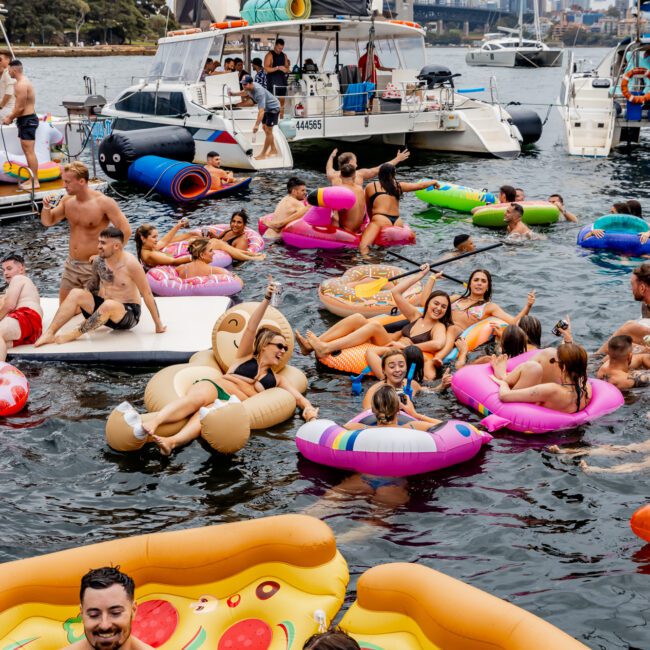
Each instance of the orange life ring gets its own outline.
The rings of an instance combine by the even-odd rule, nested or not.
[[[629,83],[632,78],[637,77],[644,77],[650,80],[650,69],[639,67],[635,67],[624,74],[621,84],[621,91],[624,97],[630,102],[636,104],[643,104],[650,101],[650,91],[645,93],[644,95],[633,95],[629,89]]]
[[[418,23],[409,21],[397,20],[388,20],[390,23],[402,25],[419,29],[422,29],[422,26]]]
[[[188,29],[169,31],[167,34],[168,37],[171,37],[183,35],[199,33],[202,31],[200,28],[188,28]]]
[[[211,29],[225,29],[238,28],[248,26],[248,21],[244,20],[230,20],[232,21],[227,21],[215,23],[210,24]]]

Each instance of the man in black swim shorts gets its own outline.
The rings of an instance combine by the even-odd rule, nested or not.
[[[11,124],[15,119],[22,148],[29,168],[33,175],[33,186],[36,190],[40,185],[38,179],[38,162],[35,152],[35,137],[39,124],[39,120],[35,112],[35,92],[33,86],[29,80],[23,73],[22,63],[15,58],[9,64],[8,70],[10,75],[16,82],[14,87],[15,103],[13,110],[3,121],[4,126]],[[19,185],[22,190],[31,191],[32,187],[32,178]]]
[[[35,344],[36,347],[54,342],[58,344],[70,342],[104,325],[114,330],[130,330],[138,324],[141,313],[140,299],[143,299],[153,319],[157,333],[163,333],[166,329],[161,322],[154,298],[141,265],[133,255],[123,250],[124,236],[121,230],[111,226],[101,231],[99,236],[98,255],[92,261],[96,276],[84,289],[76,288],[72,289],[57,311],[49,327]],[[56,334],[63,326],[74,317],[78,310],[83,314],[86,320],[80,326],[61,334]]]

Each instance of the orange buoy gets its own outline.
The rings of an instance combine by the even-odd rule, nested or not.
[[[638,509],[631,517],[630,524],[633,532],[640,538],[647,542],[650,542],[650,503]]]
[[[244,20],[231,20],[229,21],[220,22],[216,23],[212,23],[210,27],[213,29],[230,29],[243,27],[248,26],[248,21]]]

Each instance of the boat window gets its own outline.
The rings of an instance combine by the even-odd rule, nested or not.
[[[160,44],[149,71],[149,79],[158,79],[175,80],[193,83],[198,81],[214,39],[208,38],[186,40]]]
[[[181,115],[186,112],[185,100],[182,92],[158,91],[143,91],[131,92],[127,91],[121,98],[116,101],[115,108],[122,111],[146,115],[172,116]]]
[[[350,65],[358,65],[359,56],[357,52],[356,43],[341,39],[339,45],[339,64],[343,66]],[[336,43],[335,38],[333,35],[328,43],[328,46],[325,55],[324,63],[320,70],[326,72],[334,72],[336,64]],[[366,47],[364,42],[363,47]]]
[[[424,41],[420,36],[406,39],[400,39],[397,41],[399,50],[401,55],[402,66],[404,68],[421,70],[425,64],[425,58]]]
[[[322,38],[318,39],[313,37],[305,36],[303,40],[303,64],[306,59],[311,58],[318,67],[319,71],[333,71],[335,63],[334,60],[334,52],[335,46],[333,40],[329,41],[330,45],[328,49],[328,41]],[[297,52],[293,63],[299,63]]]
[[[396,48],[394,39],[390,39],[384,40],[376,39],[374,44],[375,46],[375,52],[379,59],[381,66],[385,67],[396,68],[402,67],[399,62],[397,49]],[[360,44],[360,48],[364,54],[365,52],[365,44]]]

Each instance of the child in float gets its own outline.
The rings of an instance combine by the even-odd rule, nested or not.
[[[577,344],[569,343],[563,343],[557,349],[555,362],[559,368],[561,381],[557,383],[553,382],[530,384],[525,388],[512,389],[500,370],[505,368],[505,362],[494,368],[496,373],[490,377],[499,385],[499,397],[504,402],[515,402],[534,403],[546,408],[566,413],[576,413],[584,409],[589,405],[592,395],[592,390],[587,378],[587,366],[588,356],[586,350]],[[497,367],[502,377],[497,376]]]
[[[423,378],[423,363],[418,374],[417,367],[410,382],[407,377],[410,368],[404,350],[393,349],[385,352],[381,357],[381,368],[383,379],[373,385],[364,396],[362,405],[364,409],[371,408],[373,398],[377,391],[384,386],[390,386],[395,390],[402,404],[401,409],[406,413],[416,419],[434,424],[440,424],[439,420],[418,413],[415,408],[412,399],[421,389],[421,382]]]
[[[429,187],[440,188],[438,181],[428,180],[417,183],[407,183],[397,181],[396,176],[395,166],[389,163],[385,163],[379,167],[378,180],[368,184],[365,189],[367,213],[371,221],[364,231],[359,244],[359,250],[362,255],[368,254],[370,246],[374,243],[382,228],[392,226],[402,227],[405,223],[401,220],[399,207],[402,196],[405,192],[412,192]]]
[[[599,467],[588,464],[584,459],[580,461],[579,466],[583,471],[593,473],[629,473],[642,471],[650,469],[650,439],[639,443],[634,443],[627,445],[604,445],[595,447],[575,448],[561,448],[556,445],[549,446],[547,451],[557,454],[565,454],[574,457],[586,456],[603,457],[611,456],[624,457],[628,454],[633,453],[642,453],[647,454],[643,460],[636,462],[623,463],[612,467]]]
[[[191,261],[178,266],[177,270],[179,277],[185,280],[194,277],[201,277],[215,275],[220,275],[229,276],[230,274],[221,268],[211,266],[213,256],[210,239],[204,238],[199,238],[192,241],[187,248],[190,255]]]
[[[281,359],[288,349],[286,340],[282,334],[273,327],[259,327],[276,287],[274,283],[270,281],[263,300],[251,316],[242,337],[235,362],[227,372],[215,382],[208,379],[199,380],[191,387],[186,395],[172,402],[162,409],[154,419],[142,426],[145,432],[151,436],[164,455],[168,455],[177,447],[187,444],[199,436],[201,427],[200,420],[200,408],[209,407],[217,400],[226,401],[234,397],[242,401],[264,390],[276,387],[284,388],[294,396],[298,405],[302,410],[302,416],[307,421],[318,417],[318,410],[298,391],[281,376],[276,376],[272,369]],[[158,427],[167,422],[177,421],[186,417],[190,418],[187,424],[176,434],[166,438],[155,435]]]
[[[424,352],[435,354],[447,344],[448,330],[452,323],[450,297],[443,291],[432,291],[428,296],[422,312],[403,297],[403,293],[429,273],[429,266],[424,264],[420,273],[406,278],[391,290],[396,305],[400,311],[410,322],[399,331],[390,334],[378,320],[369,319],[360,314],[354,314],[345,318],[318,337],[310,330],[304,338],[297,329],[295,334],[302,353],[308,356],[313,351],[318,358],[326,356],[334,352],[366,343],[371,343],[383,348],[377,351],[380,356],[389,348],[396,347],[400,349],[411,344],[416,345]],[[430,380],[437,375],[432,359],[425,362],[425,377]]]
[[[650,354],[633,354],[633,339],[627,335],[618,335],[611,338],[608,342],[607,351],[608,357],[597,371],[597,377],[614,385],[621,390],[625,390],[638,387],[647,387],[650,383],[650,372],[646,372],[650,367]]]
[[[310,637],[303,646],[303,650],[360,650],[359,644],[351,637],[339,628],[332,628],[325,632],[316,634]]]

